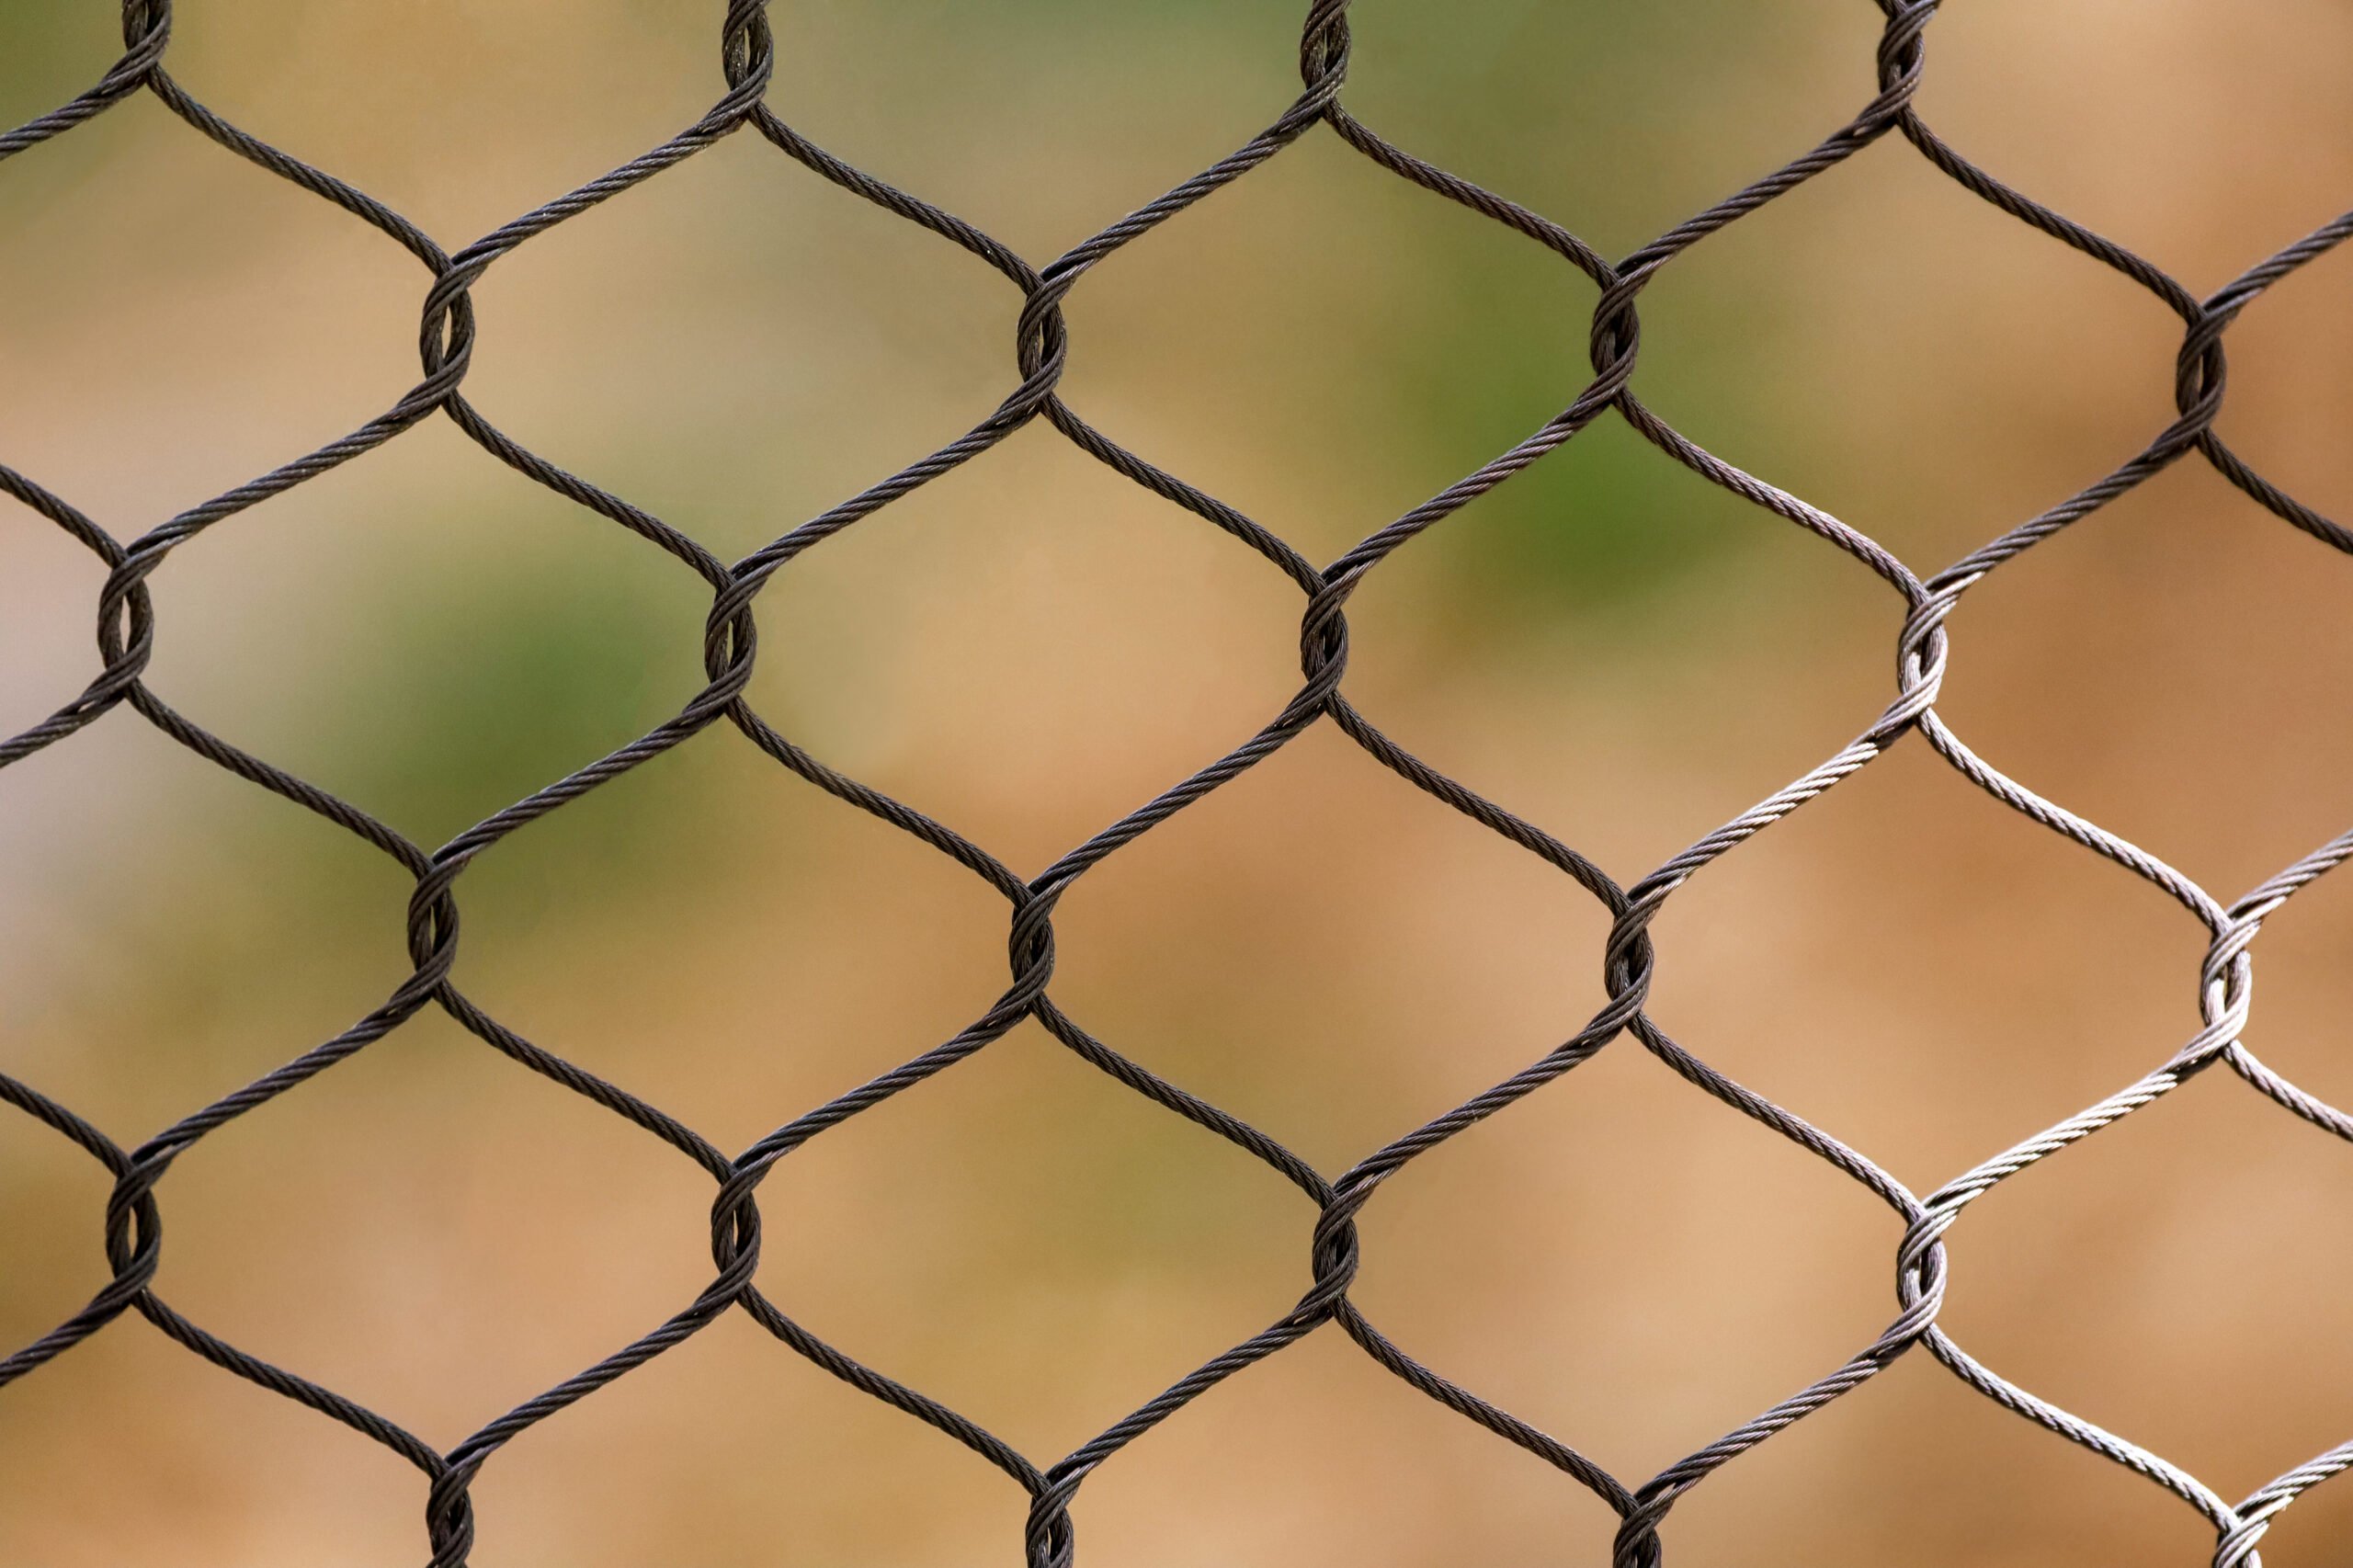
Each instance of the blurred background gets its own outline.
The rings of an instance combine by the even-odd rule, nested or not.
[[[1888,699],[1899,600],[1849,559],[1693,479],[1611,421],[1411,546],[1356,597],[1350,693],[1400,741],[1631,879],[1836,750]],[[1253,732],[1296,687],[1297,589],[1262,560],[1036,426],[791,565],[762,597],[757,706],[815,755],[961,828],[1027,874]],[[203,1325],[447,1445],[660,1322],[706,1282],[708,1180],[678,1155],[430,1015],[202,1144],[169,1173],[161,1293]],[[2154,891],[1986,800],[1914,741],[1694,881],[1662,918],[1655,1016],[1696,1051],[1927,1188],[2143,1074],[2193,1031],[2200,929]],[[1547,1051],[1597,1005],[1602,913],[1569,881],[1404,786],[1324,727],[1105,863],[1062,905],[1056,997],[1101,1037],[1333,1172]],[[697,689],[706,589],[658,551],[519,479],[439,420],[198,539],[158,572],[154,689],[197,720],[432,844],[659,722]],[[766,1185],[765,1287],[813,1330],[1051,1461],[1289,1306],[1306,1281],[1312,1206],[1265,1168],[1092,1073],[1032,1026],[788,1158]],[[1410,1167],[1366,1211],[1361,1305],[1406,1348],[1637,1481],[1828,1370],[1891,1318],[1896,1218],[1839,1175],[1685,1085],[1628,1042]],[[1011,387],[1016,292],[981,264],[741,136],[524,247],[484,279],[472,399],[505,429],[734,558],[958,435]],[[465,874],[460,983],[503,1021],[735,1147],[957,1031],[1004,983],[1004,903],[968,873],[712,731],[504,843]],[[1926,574],[2115,466],[2166,421],[2178,322],[2143,291],[1969,197],[1891,141],[1700,245],[1645,294],[1639,391],[1695,439],[1862,527]],[[1591,286],[1539,247],[1405,186],[1321,132],[1101,267],[1074,295],[1069,401],[1109,433],[1326,559],[1535,427],[1583,385]],[[414,381],[422,269],[378,233],[229,155],[142,97],[0,168],[0,454],[125,537],[360,424]],[[132,1142],[347,1027],[403,977],[404,875],[357,840],[192,756],[124,710],[0,775],[0,1064]],[[1949,719],[1998,765],[2233,897],[2353,820],[2347,563],[2188,463],[1995,576],[1956,616]],[[1957,1228],[1949,1328],[1990,1365],[2239,1494],[2353,1433],[2353,1153],[2216,1074],[1997,1190]],[[1297,6],[1222,0],[813,0],[779,8],[778,111],[837,153],[966,216],[1040,263],[1250,137],[1294,94]],[[2347,204],[2353,14],[2327,0],[1975,0],[1930,28],[1925,112],[1961,149],[2207,291]],[[1364,0],[1348,101],[1389,136],[1623,253],[1813,143],[1873,92],[1870,5]],[[384,199],[452,248],[675,132],[720,94],[717,7],[664,0],[180,0],[172,69],[223,115]],[[1023,1495],[981,1460],[731,1319],[515,1441],[476,1484],[482,1568],[1017,1564]],[[1408,1390],[1328,1329],[1216,1390],[1108,1465],[1080,1494],[1081,1562],[1105,1567],[1602,1563],[1614,1519],[1576,1484]],[[423,1560],[423,1482],[395,1457],[125,1322],[0,1394],[0,1561],[32,1568],[398,1568]],[[1674,1563],[2018,1568],[2206,1562],[2211,1533],[2158,1489],[1995,1408],[1918,1356],[1707,1483],[1666,1527]],[[2227,437],[2321,508],[2353,510],[2353,255],[2297,273],[2233,330]],[[35,1338],[100,1284],[104,1173],[59,1137],[0,1115],[0,1346]],[[91,677],[97,562],[31,512],[0,502],[0,733],[36,722]],[[2353,1103],[2353,878],[2302,896],[2265,932],[2250,1043],[2312,1090]],[[18,0],[0,15],[0,123],[25,121],[97,79],[119,47],[107,5]],[[2353,1495],[2322,1488],[2265,1542],[2271,1568],[2343,1563]]]

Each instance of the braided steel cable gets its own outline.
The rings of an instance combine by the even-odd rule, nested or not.
[[[2227,330],[2250,302],[2353,233],[2347,212],[2200,299],[2151,263],[2006,184],[1936,135],[1915,108],[1939,0],[1881,0],[1875,94],[1813,147],[1613,263],[1563,224],[1400,148],[1348,111],[1349,0],[1312,0],[1300,30],[1301,91],[1259,132],[1217,162],[1039,267],[956,214],[860,171],[795,130],[767,101],[778,44],[766,0],[727,0],[720,18],[722,95],[692,124],[631,161],[452,251],[359,188],[262,142],[209,109],[167,72],[171,0],[125,0],[122,54],[85,94],[0,137],[0,161],[67,133],[143,91],[210,141],[368,224],[425,267],[417,381],[361,426],[124,541],[32,478],[0,465],[0,490],[90,551],[108,569],[97,604],[101,674],[44,721],[0,744],[4,767],[124,707],[195,755],[355,835],[408,872],[408,977],[347,1028],[129,1149],[34,1086],[0,1072],[0,1100],[76,1144],[113,1178],[103,1225],[111,1278],[79,1312],[0,1361],[0,1387],[31,1374],[132,1311],[213,1365],[362,1433],[424,1473],[430,1568],[466,1568],[476,1538],[472,1482],[514,1437],[740,1310],[797,1355],[971,1449],[1029,1495],[1022,1551],[1029,1568],[1074,1568],[1074,1503],[1088,1477],[1140,1436],[1225,1381],[1330,1324],[1401,1381],[1560,1471],[1618,1514],[1611,1568],[1659,1568],[1674,1505],[1724,1465],[1861,1385],[1917,1346],[1984,1397],[2163,1486],[2214,1527],[2213,1568],[2259,1568],[2261,1537],[2303,1492],[2353,1466],[2353,1440],[2300,1463],[2234,1505],[2179,1465],[2035,1395],[1973,1358],[1938,1324],[1950,1270],[1946,1243],[1965,1209],[1993,1188],[2164,1096],[2217,1062],[2293,1117],[2353,1142],[2353,1117],[2277,1073],[2246,1046],[2256,939],[2266,920],[2353,853],[2352,828],[2226,903],[2160,858],[2022,784],[1968,745],[1936,709],[1951,660],[1950,613],[1986,577],[2193,453],[2269,513],[2333,549],[2353,553],[2353,532],[2274,485],[2220,437]],[[1644,875],[1622,885],[1556,835],[1444,774],[1396,743],[1346,696],[1349,597],[1393,554],[1612,415],[1700,478],[1850,556],[1901,599],[1893,695],[1846,746]],[[1026,878],[962,833],[830,767],[774,726],[749,703],[760,594],[801,556],[1040,421],[1104,466],[1247,547],[1301,589],[1300,687],[1257,731]],[[2139,1080],[1921,1196],[1861,1153],[1711,1066],[1652,1017],[1653,925],[1672,896],[1711,867],[1914,734],[1978,790],[2161,890],[2208,933],[2198,978],[2201,1028]],[[612,1112],[693,1163],[712,1181],[710,1283],[640,1336],[440,1450],[347,1396],[242,1350],[169,1307],[154,1289],[163,1249],[163,1177],[197,1143],[373,1046],[428,1007],[444,1013],[492,1049]],[[1377,765],[1565,876],[1608,913],[1603,1006],[1540,1059],[1328,1176],[1260,1130],[1148,1069],[1085,1027],[1053,998],[1055,909],[1103,861],[1327,721]],[[157,631],[148,580],[166,556],[253,507],[377,449],[439,415],[508,469],[661,550],[709,587],[704,686],[672,719],[430,848],[181,714],[147,683]],[[1429,1152],[1563,1077],[1626,1035],[1678,1077],[1838,1170],[1898,1215],[1894,1316],[1871,1342],[1805,1387],[1635,1484],[1412,1355],[1373,1324],[1350,1296],[1362,1259],[1356,1220],[1380,1187]],[[1291,1308],[1054,1461],[1040,1463],[962,1414],[813,1335],[760,1288],[760,1186],[777,1165],[813,1139],[956,1066],[1030,1019],[1097,1071],[1276,1172],[1311,1204],[1308,1286]],[[521,245],[745,130],[819,177],[966,252],[1018,290],[1013,386],[961,436],[730,563],[637,505],[537,455],[500,429],[462,391],[479,340],[472,288]],[[1006,900],[1008,984],[985,1010],[950,1038],[782,1124],[733,1156],[659,1108],[522,1037],[454,984],[462,872],[516,831],[722,723],[792,775],[935,849]],[[2118,467],[1938,572],[1921,575],[1861,529],[1710,453],[1637,395],[1641,294],[1661,273],[1716,233],[1893,135],[1964,190],[2146,290],[2183,321],[2171,422]],[[1273,530],[1132,450],[1072,408],[1059,390],[1073,350],[1063,309],[1088,272],[1322,128],[1384,171],[1540,244],[1594,284],[1588,379],[1542,426],[1318,567]]]

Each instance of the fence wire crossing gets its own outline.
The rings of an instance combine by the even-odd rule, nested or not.
[[[108,568],[96,608],[103,673],[47,719],[0,743],[0,767],[63,741],[121,707],[209,761],[355,834],[415,877],[406,922],[411,976],[347,1029],[129,1149],[34,1085],[0,1073],[0,1100],[75,1142],[114,1177],[102,1224],[112,1278],[83,1309],[0,1360],[0,1387],[36,1373],[125,1313],[140,1314],[193,1354],[384,1445],[427,1478],[423,1539],[431,1568],[464,1568],[476,1538],[472,1483],[514,1437],[737,1311],[831,1375],[961,1442],[1027,1492],[1026,1564],[1068,1568],[1078,1561],[1072,1505],[1089,1477],[1138,1437],[1222,1381],[1330,1324],[1396,1377],[1589,1489],[1619,1515],[1610,1568],[1658,1568],[1676,1503],[1725,1464],[1920,1351],[1989,1400],[2165,1487],[2213,1527],[2212,1568],[2257,1568],[2265,1531],[2304,1491],[2353,1465],[2353,1440],[2303,1461],[2234,1503],[2171,1461],[2037,1396],[1975,1358],[1938,1324],[1949,1268],[1944,1239],[1972,1202],[2028,1166],[2117,1122],[2220,1062],[2285,1112],[2353,1141],[2353,1118],[2267,1067],[2242,1041],[2262,923],[2353,852],[2349,829],[2234,900],[2217,896],[2154,856],[2013,780],[1954,733],[1935,707],[1952,653],[1946,619],[1976,584],[2176,462],[2203,460],[2279,520],[2349,553],[2353,533],[2272,485],[2218,437],[2228,327],[2265,290],[2353,233],[2348,212],[2200,298],[2155,266],[2002,183],[1939,138],[1915,108],[1938,0],[1878,0],[1877,93],[1808,152],[1614,262],[1557,222],[1398,148],[1347,110],[1348,0],[1311,0],[1300,36],[1301,92],[1263,131],[1225,157],[1040,267],[962,219],[853,167],[795,131],[767,101],[777,46],[765,0],[726,0],[718,45],[726,91],[701,119],[631,161],[451,252],[367,193],[257,139],[209,109],[167,71],[172,0],[125,0],[121,57],[71,103],[0,135],[0,161],[66,134],[138,94],[151,94],[193,131],[369,225],[425,267],[420,379],[386,411],[344,437],[123,541],[33,478],[0,465],[0,489],[68,533]],[[1349,597],[1392,553],[1611,414],[1693,472],[1843,551],[1904,600],[1893,700],[1852,743],[1654,869],[1623,887],[1562,839],[1447,777],[1392,741],[1344,694]],[[1256,733],[1027,879],[949,827],[832,768],[767,722],[744,697],[756,657],[756,600],[798,556],[1040,420],[1101,463],[1253,550],[1302,592],[1300,689]],[[2139,1080],[1926,1194],[1915,1194],[1869,1158],[1708,1065],[1644,1011],[1657,957],[1648,930],[1665,901],[1715,861],[1914,736],[1994,799],[2160,888],[2209,934],[2200,973],[2203,1027]],[[1066,891],[1107,857],[1324,722],[1387,769],[1573,879],[1614,917],[1602,954],[1608,1002],[1541,1059],[1328,1178],[1266,1133],[1134,1062],[1064,1012],[1052,998],[1054,910]],[[426,1008],[441,1009],[483,1042],[666,1143],[712,1178],[711,1282],[670,1318],[443,1451],[335,1391],[251,1355],[174,1310],[157,1292],[165,1175],[188,1149],[362,1051]],[[430,848],[183,716],[143,679],[155,643],[149,574],[202,533],[436,417],[449,418],[489,456],[666,551],[710,585],[703,689],[661,726]],[[1268,1165],[1313,1201],[1313,1283],[1290,1310],[1064,1456],[1043,1461],[808,1332],[754,1282],[763,1234],[757,1189],[774,1165],[811,1139],[973,1055],[1028,1018],[1118,1083]],[[1414,1159],[1552,1083],[1625,1036],[1684,1079],[1835,1166],[1901,1216],[1893,1315],[1881,1335],[1817,1381],[1647,1479],[1627,1480],[1399,1348],[1352,1302],[1359,1210]],[[1019,289],[1017,385],[958,439],[731,563],[631,502],[545,460],[501,432],[463,392],[476,341],[470,289],[517,246],[743,131],[823,178],[965,251]],[[921,840],[996,890],[1007,903],[1010,983],[991,1007],[952,1038],[730,1154],[650,1103],[516,1034],[454,985],[460,875],[510,834],[703,732],[727,729],[825,792]],[[1648,408],[1633,390],[1643,290],[1707,237],[1892,136],[1977,198],[2147,290],[2182,321],[2171,421],[2123,466],[1943,568],[1923,576],[1857,528],[1711,455]],[[1329,134],[1386,170],[1545,246],[1596,284],[1588,384],[1542,427],[1320,567],[1265,527],[1109,438],[1062,399],[1064,301],[1097,264],[1309,136]]]

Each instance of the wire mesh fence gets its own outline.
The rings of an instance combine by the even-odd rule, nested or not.
[[[45,719],[0,744],[0,766],[61,744],[120,709],[236,778],[321,817],[396,863],[410,879],[407,979],[347,1028],[131,1146],[31,1083],[0,1071],[0,1099],[76,1145],[112,1177],[101,1224],[111,1280],[84,1307],[0,1360],[0,1385],[35,1377],[121,1317],[141,1316],[191,1353],[396,1453],[426,1478],[422,1546],[435,1568],[477,1561],[474,1482],[518,1436],[735,1313],[835,1378],[968,1448],[1028,1495],[1021,1556],[1033,1568],[1068,1568],[1082,1559],[1073,1510],[1091,1477],[1171,1415],[1311,1335],[1343,1335],[1388,1373],[1600,1498],[1618,1517],[1612,1568],[1653,1568],[1668,1558],[1677,1504],[1721,1469],[1907,1358],[1932,1359],[1987,1400],[2154,1483],[2211,1525],[2213,1568],[2256,1568],[2265,1532],[2302,1494],[2353,1464],[2353,1442],[2316,1454],[2234,1501],[2177,1463],[2041,1398],[1974,1357],[1938,1323],[1951,1268],[1945,1244],[1972,1204],[2028,1167],[2109,1127],[2218,1066],[2290,1117],[2353,1142],[2353,1118],[2263,1062],[2244,1040],[2263,923],[2353,852],[2353,830],[2330,839],[2236,896],[2211,892],[2154,855],[2013,779],[1950,728],[1936,706],[1957,650],[1947,621],[1976,586],[2176,464],[2206,464],[2283,525],[2350,553],[2353,533],[2267,480],[2220,437],[2229,328],[2252,301],[2353,233],[2351,213],[2260,259],[2202,298],[2151,262],[1998,180],[1938,135],[1915,106],[1933,51],[1936,0],[1879,0],[1875,92],[1809,151],[1617,259],[1561,223],[1405,151],[1350,112],[1345,97],[1352,48],[1347,0],[1313,0],[1299,30],[1299,95],[1235,151],[1048,261],[1033,262],[956,214],[858,170],[790,124],[770,94],[783,25],[760,0],[731,0],[715,40],[725,91],[695,123],[640,156],[468,244],[449,249],[369,193],[262,141],[207,108],[168,71],[174,18],[168,0],[128,0],[121,56],[79,97],[0,136],[0,160],[55,141],[142,94],[208,139],[374,230],[423,270],[418,380],[389,408],[338,439],[125,540],[31,475],[0,466],[0,488],[105,563],[96,613],[103,674]],[[1852,560],[1902,610],[1885,710],[1847,744],[1653,869],[1620,882],[1570,843],[1408,752],[1348,698],[1349,600],[1397,551],[1605,420],[1621,422],[1676,464]],[[1034,425],[1253,553],[1298,590],[1299,687],[1256,733],[1029,876],[939,820],[830,767],[752,706],[760,595],[801,557]],[[1900,745],[1928,750],[1992,800],[2152,884],[2203,932],[2200,1028],[2114,1093],[1922,1193],[1877,1161],[1713,1067],[1650,1016],[1654,921],[1692,878]],[[664,1321],[444,1450],[334,1388],[256,1356],[174,1309],[158,1291],[174,1162],[434,1010],[560,1088],[585,1097],[699,1168],[711,1181],[710,1283]],[[1069,891],[1108,858],[1320,727],[1337,733],[1383,769],[1574,882],[1610,917],[1597,965],[1608,1000],[1540,1059],[1336,1172],[1319,1168],[1260,1129],[1143,1065],[1056,1002],[1054,914]],[[440,419],[508,469],[662,551],[709,589],[702,690],[660,726],[432,846],[212,732],[147,684],[159,620],[148,581],[170,555],[256,506]],[[814,1335],[760,1283],[763,1180],[803,1144],[1035,1024],[1123,1088],[1262,1163],[1308,1199],[1311,1283],[1291,1308],[1063,1455],[1025,1454],[979,1422]],[[1609,1048],[1646,1051],[1686,1082],[1835,1168],[1899,1217],[1891,1310],[1880,1333],[1804,1387],[1650,1476],[1623,1475],[1392,1342],[1350,1294],[1360,1267],[1358,1218],[1390,1177]],[[477,346],[472,289],[520,246],[737,135],[956,248],[1018,291],[1011,391],[961,437],[733,562],[630,500],[546,460],[506,434],[465,392]],[[1721,459],[1679,431],[1636,393],[1643,291],[1695,247],[1879,142],[1902,142],[1970,196],[2144,290],[2181,323],[2169,420],[2123,465],[1939,569],[1920,572],[1859,528]],[[654,1103],[516,1032],[457,986],[463,873],[513,834],[709,731],[935,850],[1004,899],[1008,983],[992,1006],[947,1040],[731,1153]],[[1319,565],[1275,530],[1108,437],[1062,394],[1072,351],[1063,308],[1099,265],[1310,137],[1335,139],[1384,172],[1539,245],[1596,286],[1586,386],[1538,430]]]

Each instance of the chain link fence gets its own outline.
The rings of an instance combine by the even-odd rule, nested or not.
[[[0,136],[0,160],[63,136],[142,94],[202,136],[370,226],[423,268],[419,378],[391,407],[344,437],[129,539],[119,539],[34,476],[0,466],[0,488],[105,562],[96,617],[104,673],[46,719],[0,743],[0,766],[62,744],[119,709],[236,778],[322,817],[396,862],[415,883],[407,906],[408,979],[342,1032],[130,1148],[33,1084],[0,1072],[0,1100],[75,1144],[113,1178],[102,1221],[111,1279],[85,1307],[0,1359],[0,1386],[35,1376],[125,1314],[142,1316],[190,1353],[384,1446],[426,1478],[421,1545],[432,1568],[462,1568],[475,1550],[474,1481],[517,1436],[735,1312],[845,1383],[947,1435],[1003,1472],[1029,1499],[1021,1554],[1030,1568],[1069,1568],[1082,1559],[1072,1510],[1090,1477],[1148,1431],[1224,1381],[1321,1330],[1344,1335],[1387,1372],[1599,1496],[1619,1517],[1611,1568],[1654,1568],[1668,1558],[1674,1507],[1720,1469],[1909,1357],[1932,1358],[1979,1395],[2165,1488],[2212,1527],[2212,1568],[2257,1568],[2265,1531],[2308,1489],[2353,1465],[2353,1442],[2312,1457],[2234,1501],[2174,1462],[2034,1394],[1975,1358],[1938,1324],[1950,1273],[1946,1240],[1971,1205],[2015,1175],[2218,1068],[2291,1117],[2353,1142],[2353,1118],[2267,1066],[2243,1040],[2263,923],[2353,851],[2348,830],[2235,896],[2210,891],[2154,855],[2011,778],[1948,726],[1936,703],[1957,653],[1946,623],[1977,585],[2174,464],[2206,463],[2279,522],[2350,552],[2353,534],[2259,474],[2218,436],[2231,324],[2270,287],[2353,233],[2353,213],[2335,220],[2200,298],[2156,266],[2003,183],[1940,138],[1914,106],[1932,50],[1938,0],[1878,0],[1877,91],[1813,149],[1620,258],[1605,256],[1563,224],[1401,149],[1348,110],[1348,0],[1313,0],[1299,32],[1300,94],[1243,146],[1054,258],[1034,263],[961,217],[853,167],[790,125],[769,100],[780,27],[762,0],[730,0],[715,40],[727,90],[699,120],[640,156],[465,245],[449,250],[382,201],[222,119],[172,76],[170,0],[127,0],[121,57],[79,97]],[[1621,420],[1677,464],[1845,554],[1904,607],[1885,710],[1847,745],[1647,873],[1622,884],[1563,840],[1401,747],[1347,696],[1350,597],[1401,548],[1606,419]],[[802,554],[1035,424],[1260,557],[1299,591],[1299,687],[1290,700],[1243,743],[1027,877],[957,830],[830,767],[764,718],[749,702],[761,592]],[[2115,1093],[1923,1193],[1878,1163],[1711,1066],[1647,1013],[1660,910],[1711,864],[1901,745],[1927,748],[1985,795],[2156,887],[2204,931],[2201,1028]],[[338,1392],[251,1354],[179,1312],[156,1291],[173,1163],[248,1113],[346,1062],[426,1010],[439,1010],[494,1050],[614,1114],[701,1168],[711,1181],[710,1284],[663,1323],[443,1450]],[[1540,1059],[1340,1171],[1322,1171],[1257,1128],[1142,1066],[1065,1012],[1054,998],[1056,906],[1104,858],[1324,724],[1406,782],[1574,881],[1611,916],[1597,962],[1608,1001]],[[709,586],[704,687],[672,720],[433,846],[204,728],[146,684],[157,631],[148,579],[171,553],[241,514],[437,418],[450,421],[490,459],[657,547]],[[1312,1200],[1312,1285],[1290,1310],[1063,1456],[1026,1455],[972,1419],[818,1338],[759,1287],[762,1181],[801,1144],[976,1054],[1029,1020],[1125,1088],[1260,1161]],[[734,561],[506,436],[465,393],[476,344],[472,287],[534,237],[738,134],[961,250],[1019,290],[1014,390],[958,439]],[[1621,1475],[1399,1347],[1350,1297],[1359,1266],[1358,1218],[1389,1177],[1610,1047],[1649,1052],[1684,1080],[1836,1168],[1901,1218],[1886,1327],[1807,1386],[1649,1477]],[[779,767],[935,850],[1004,898],[1009,979],[998,999],[951,1038],[731,1153],[652,1103],[516,1033],[454,984],[462,874],[513,833],[707,731],[731,733]],[[1695,246],[1881,141],[1904,142],[1944,177],[2019,223],[2131,280],[2180,321],[2170,421],[2118,469],[1940,569],[1921,573],[1858,528],[1716,457],[1658,415],[1635,392],[1643,291]],[[1557,256],[1597,287],[1586,388],[1529,437],[1319,565],[1270,528],[1111,439],[1063,398],[1066,301],[1100,263],[1309,137],[1333,137],[1393,177],[1441,197]]]

